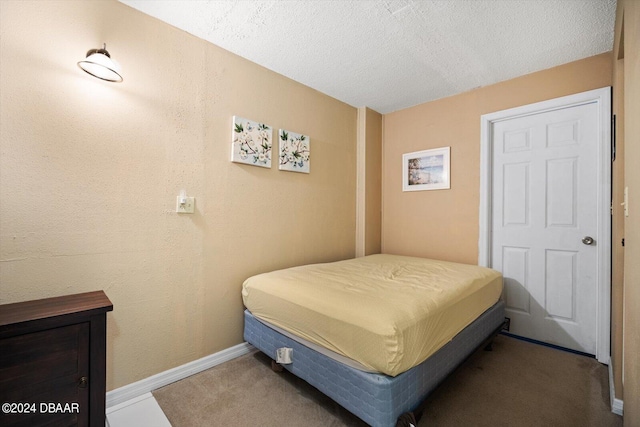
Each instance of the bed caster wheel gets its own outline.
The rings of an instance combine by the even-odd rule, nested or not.
[[[417,426],[417,422],[415,416],[413,412],[407,412],[400,415],[397,420],[396,427],[415,427]]]
[[[274,360],[271,360],[271,369],[275,372],[282,372],[284,368]]]

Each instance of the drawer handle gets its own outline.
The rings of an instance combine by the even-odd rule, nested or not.
[[[81,388],[86,388],[88,384],[88,378],[85,376],[84,376],[80,378],[78,382],[78,387]]]

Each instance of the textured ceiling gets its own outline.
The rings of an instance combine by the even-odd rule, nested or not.
[[[612,50],[613,45],[616,0],[445,0],[437,1],[391,0],[329,1],[317,0],[279,1],[119,0],[128,5],[281,74],[356,107],[366,106],[382,113],[386,113]]]

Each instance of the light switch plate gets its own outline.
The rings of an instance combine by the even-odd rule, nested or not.
[[[181,197],[179,196],[177,197],[176,212],[179,213],[194,213],[195,209],[195,197],[186,197],[186,203],[180,205],[180,201]]]

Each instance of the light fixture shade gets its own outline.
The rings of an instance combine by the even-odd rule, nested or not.
[[[80,68],[89,74],[106,81],[115,82],[122,82],[121,69],[120,65],[116,61],[112,60],[109,53],[106,49],[106,44],[104,44],[102,49],[92,49],[88,51],[85,59],[77,63]]]

